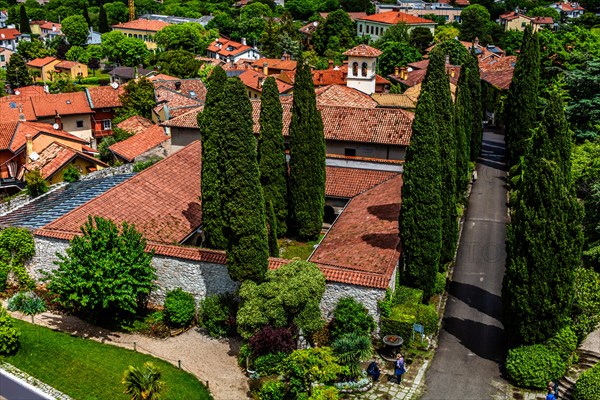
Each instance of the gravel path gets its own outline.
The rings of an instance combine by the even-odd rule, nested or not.
[[[166,339],[157,339],[137,334],[131,334],[109,331],[95,326],[72,316],[46,312],[36,316],[34,320],[35,324],[66,332],[105,343],[132,349],[135,341],[137,351],[153,355],[176,365],[181,359],[182,368],[193,374],[204,383],[208,382],[209,389],[215,400],[239,400],[248,399],[249,390],[246,377],[237,364],[237,355],[239,348],[239,343],[234,340],[216,340],[202,334],[194,328],[178,336]],[[8,312],[14,317],[31,323],[31,318],[18,312]]]

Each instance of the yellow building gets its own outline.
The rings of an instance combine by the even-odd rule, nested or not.
[[[154,36],[157,32],[170,25],[169,23],[156,20],[151,20],[140,19],[131,21],[115,25],[113,25],[113,30],[120,31],[127,36],[143,40],[149,50],[155,50],[157,46],[154,40]]]
[[[60,73],[64,73],[70,76],[71,80],[76,80],[80,78],[84,78],[88,77],[88,69],[87,65],[80,63],[72,61],[62,61],[54,66],[56,71]]]
[[[48,57],[34,59],[27,63],[27,66],[30,71],[34,72],[35,80],[37,82],[45,82],[48,80],[52,80],[52,75],[55,71],[55,66],[62,61],[56,58],[48,56]]]
[[[525,30],[526,26],[531,25],[533,28],[533,32],[536,32],[540,29],[545,27],[553,29],[554,24],[553,17],[530,17],[515,11],[502,14],[499,18],[500,25],[504,28],[504,31],[514,30],[523,31]]]

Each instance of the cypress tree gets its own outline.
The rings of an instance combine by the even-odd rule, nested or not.
[[[22,34],[31,34],[31,28],[29,24],[29,19],[24,5],[22,3],[19,10],[20,14],[20,18],[19,29]]]
[[[430,92],[435,109],[435,116],[439,134],[441,167],[438,173],[442,175],[442,229],[444,236],[442,244],[441,261],[440,268],[445,263],[451,261],[454,256],[458,234],[456,180],[456,153],[457,145],[453,118],[454,108],[451,97],[449,77],[446,73],[444,49],[438,46],[430,52],[430,62],[423,82],[422,89]]]
[[[294,97],[292,105],[292,117],[289,130],[290,142],[290,193],[289,191],[291,221],[301,239],[315,239],[321,231],[324,212],[325,176],[325,161],[326,153],[322,118],[316,107],[316,99],[312,77],[309,67],[303,60],[299,60],[294,85]]]
[[[91,23],[88,11],[87,5],[87,1],[84,1],[83,6],[83,16],[85,19],[87,23],[88,27],[88,29],[92,26]]]
[[[287,167],[282,130],[283,126],[282,118],[283,110],[279,98],[279,92],[274,77],[268,77],[263,84],[261,100],[260,123],[260,135],[258,141],[258,158],[261,182],[266,203],[272,204],[276,217],[276,227],[275,234],[277,238],[286,234],[288,212]]]
[[[279,257],[279,248],[277,238],[277,221],[274,210],[273,205],[271,201],[266,201],[266,219],[267,223],[268,235],[269,255],[272,257]]]
[[[470,141],[470,157],[471,161],[476,161],[480,153],[481,149],[483,134],[483,127],[482,123],[483,119],[483,112],[481,82],[478,59],[473,48],[470,55],[467,59],[464,65],[469,89],[470,87],[471,107],[472,111],[471,118],[472,127],[470,132],[471,136],[466,138]]]
[[[225,249],[227,245],[227,241],[223,231],[225,224],[225,219],[223,214],[221,189],[222,179],[222,168],[220,164],[220,157],[221,135],[223,131],[221,128],[220,111],[225,94],[225,87],[227,80],[226,72],[219,66],[214,69],[207,82],[208,88],[203,112],[198,114],[198,124],[200,128],[202,143],[202,169],[201,173],[202,213],[202,228],[205,235],[205,245],[212,248]]]
[[[506,138],[508,158],[511,166],[519,162],[520,157],[524,154],[527,139],[531,138],[531,131],[536,126],[538,98],[538,88],[540,77],[540,52],[538,35],[533,32],[531,26],[527,26],[520,52],[515,68],[511,85],[505,103],[505,112],[504,119],[506,127]]]
[[[107,15],[105,10],[104,5],[101,4],[99,8],[99,33],[106,33],[110,31],[110,28],[108,22]]]
[[[455,109],[455,129],[457,146],[456,157],[456,169],[457,173],[456,178],[458,196],[465,192],[469,182],[470,143],[473,126],[473,120],[471,97],[471,91],[469,87],[469,79],[468,77],[471,72],[465,63],[463,63],[457,87]]]
[[[257,159],[257,144],[253,131],[252,108],[245,86],[238,77],[227,80],[225,88],[226,95],[220,103],[220,108],[217,114],[219,118],[220,154],[222,169],[222,184],[221,188],[223,208],[226,216],[226,225],[224,230],[227,238],[227,264],[230,277],[235,281],[250,280],[261,283],[268,268],[268,259],[269,253],[265,212],[265,204],[260,183],[260,175]]]
[[[10,85],[11,89],[15,89],[23,86],[27,86],[32,84],[33,80],[27,67],[25,61],[22,56],[15,52],[11,57],[7,65],[6,74],[6,83]]]
[[[546,123],[542,123],[534,132],[532,142],[528,146],[521,165],[523,176],[520,182],[517,199],[514,203],[513,214],[507,237],[507,264],[502,293],[504,325],[509,338],[513,344],[527,344],[544,342],[569,321],[574,291],[575,270],[580,263],[582,240],[581,220],[582,212],[573,194],[568,180],[562,173],[559,159],[554,158],[557,154],[552,148],[546,129]]]
[[[408,148],[404,165],[402,193],[402,204],[399,222],[401,240],[403,251],[406,281],[424,291],[424,300],[427,301],[432,294],[436,276],[439,266],[442,244],[442,205],[441,194],[442,180],[440,172],[441,167],[440,146],[438,135],[438,128],[435,116],[436,110],[432,97],[426,90],[422,90],[417,106],[412,128],[411,144]]]
[[[563,101],[557,89],[553,89],[549,96],[548,102],[543,115],[543,122],[547,130],[551,148],[555,151],[554,157],[559,165],[562,174],[570,186],[571,182],[571,173],[572,137],[569,128],[568,122],[566,121]]]

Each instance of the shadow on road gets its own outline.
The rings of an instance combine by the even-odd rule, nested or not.
[[[503,361],[505,353],[505,342],[502,328],[496,326],[470,320],[465,320],[453,317],[448,317],[443,320],[442,326],[444,330],[458,339],[463,346],[479,357],[499,363]],[[495,346],[490,346],[490,342],[496,344]]]
[[[449,293],[457,299],[489,316],[500,320],[502,307],[501,297],[474,285],[454,281],[450,283]]]

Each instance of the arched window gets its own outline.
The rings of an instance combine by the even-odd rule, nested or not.
[[[358,63],[356,62],[355,61],[352,65],[352,72],[353,76],[358,76]]]
[[[361,72],[363,77],[365,77],[367,76],[368,66],[366,62],[363,62],[362,65],[362,69],[361,67],[362,71]]]

